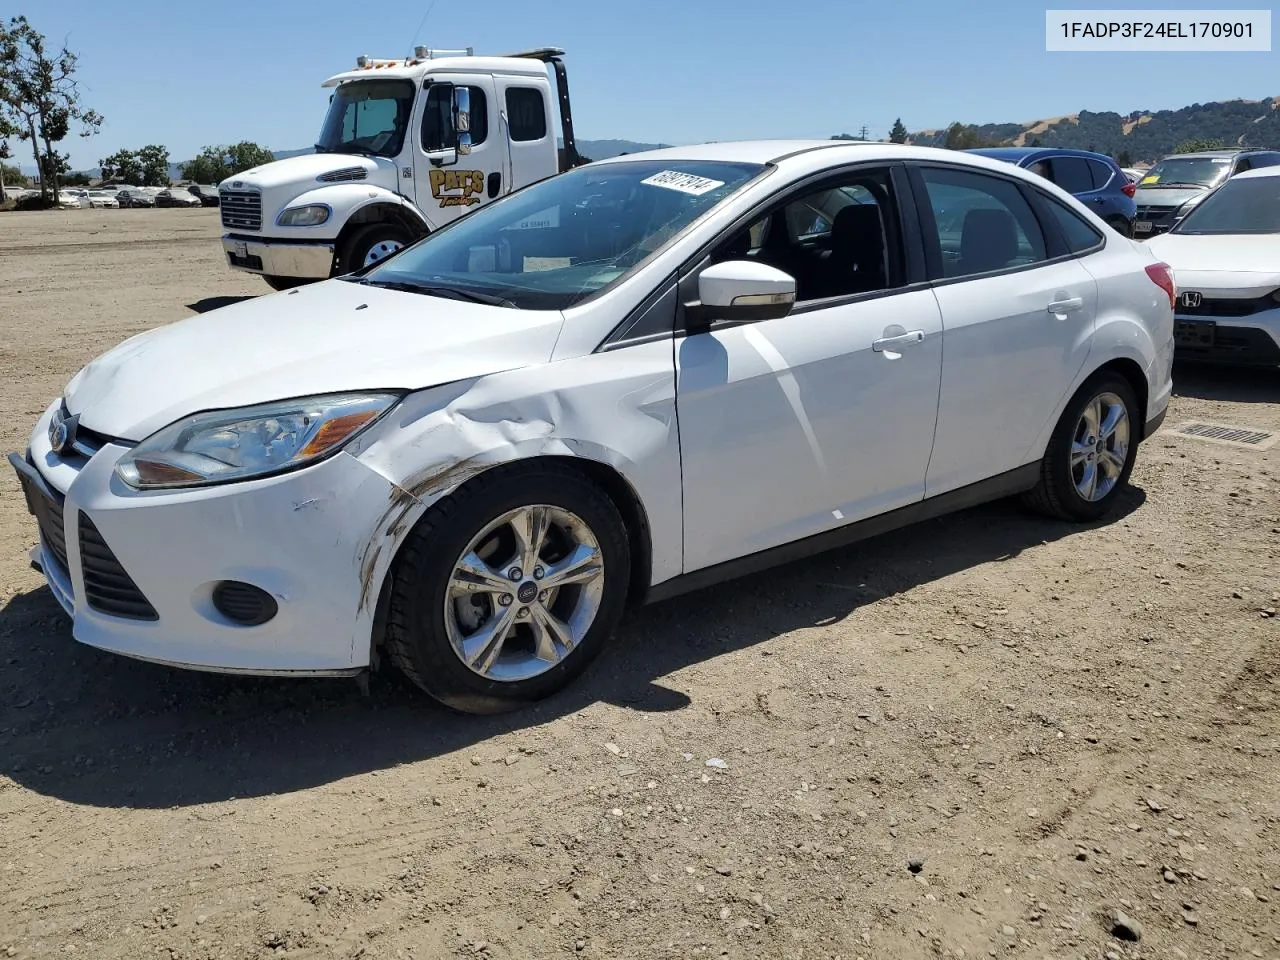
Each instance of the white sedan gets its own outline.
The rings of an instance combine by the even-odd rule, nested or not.
[[[1146,242],[1149,249],[1172,265],[1178,278],[1179,294],[1176,309],[1176,354],[1179,359],[1280,366],[1280,167],[1266,167],[1235,175],[1211,193],[1171,230]]]
[[[34,555],[81,642],[138,658],[198,669],[284,675],[356,675],[386,657],[437,699],[463,710],[494,710],[534,701],[562,688],[597,655],[629,603],[652,601],[983,501],[1022,493],[1039,509],[1070,522],[1102,519],[1124,491],[1140,443],[1161,423],[1171,392],[1174,284],[1169,269],[1051,183],[1006,163],[952,151],[885,144],[806,141],[714,144],[636,154],[585,166],[514,193],[358,274],[255,299],[140,334],[86,365],[37,420],[26,455],[11,455],[41,532]]]

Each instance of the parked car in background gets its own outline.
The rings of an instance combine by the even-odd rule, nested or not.
[[[1181,359],[1280,366],[1280,165],[1233,175],[1201,201],[1169,231],[1146,242],[1151,251],[1174,268],[1178,286],[1175,334],[1176,356]]]
[[[1136,199],[1138,208],[1134,229],[1135,239],[1146,239],[1169,230],[1214,189],[1231,177],[1252,169],[1280,164],[1280,151],[1227,149],[1180,154],[1164,158],[1147,171],[1138,184]]]
[[[26,454],[10,456],[42,533],[35,558],[80,642],[148,660],[229,672],[334,676],[363,672],[380,652],[434,697],[460,710],[510,709],[541,699],[570,683],[600,651],[629,604],[671,596],[988,500],[1025,493],[1033,507],[1069,522],[1098,522],[1120,502],[1141,443],[1161,424],[1171,393],[1174,283],[1168,268],[1057,186],[1008,164],[946,149],[823,140],[708,144],[639,153],[582,166],[497,198],[364,271],[229,306],[144,332],[86,365],[37,419]]]
[[[87,198],[91,207],[100,208],[119,208],[119,202],[114,192],[103,190],[89,190]]]
[[[116,191],[119,206],[128,208],[147,207],[155,207],[155,197],[143,188],[131,186],[129,187],[122,187]]]
[[[86,208],[90,205],[87,199],[83,199],[74,193],[67,191],[58,191],[56,202],[57,209],[77,209]]]
[[[159,191],[155,197],[155,206],[160,207],[198,207],[202,205],[200,199],[191,193],[184,187],[173,186]]]
[[[1136,187],[1110,157],[1094,152],[1061,148],[998,147],[972,149],[968,152],[1008,162],[1043,176],[1077,198],[1114,229],[1127,237],[1131,234],[1136,207],[1133,199]]]
[[[216,186],[208,185],[190,185],[187,189],[193,195],[197,197],[200,201],[202,206],[209,207],[219,207],[219,194]]]
[[[1136,184],[1146,172],[1137,168],[1127,167],[1122,167],[1121,170],[1131,182]]]

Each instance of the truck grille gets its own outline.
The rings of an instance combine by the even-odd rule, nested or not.
[[[233,190],[219,190],[222,227],[232,230],[260,230],[262,222],[261,195],[258,191]]]

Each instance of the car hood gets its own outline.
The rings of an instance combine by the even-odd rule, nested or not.
[[[1151,186],[1137,189],[1134,199],[1139,207],[1149,206],[1160,207],[1178,207],[1191,198],[1203,195],[1208,192],[1208,188],[1196,187],[1192,188]]]
[[[332,280],[227,306],[137,335],[87,364],[69,383],[64,396],[67,407],[88,430],[135,442],[182,417],[204,410],[237,407],[300,396],[375,389],[414,390],[548,361],[564,319],[557,311],[524,311],[375,288],[340,280]]]
[[[312,182],[312,186],[320,185],[313,182],[321,175],[343,171],[364,170],[364,178],[355,182],[370,182],[393,189],[398,187],[397,170],[394,162],[385,158],[348,154],[318,153],[290,157],[249,169],[219,183],[219,189],[239,189],[250,187],[265,190],[286,186],[295,186],[303,182]],[[351,182],[349,178],[340,182]]]
[[[1250,298],[1263,295],[1280,287],[1280,235],[1197,235],[1170,233],[1154,237],[1144,243],[1153,254],[1173,268],[1178,289]]]

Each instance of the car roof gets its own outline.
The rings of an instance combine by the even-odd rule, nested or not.
[[[966,151],[874,141],[795,139],[791,140],[760,140],[726,141],[664,148],[622,155],[598,161],[597,166],[635,160],[732,162],[777,165],[786,162],[801,162],[807,165],[822,166],[866,160],[941,160],[1005,172],[1009,164]]]
[[[1280,177],[1280,165],[1275,166],[1261,167],[1239,173],[1232,177],[1231,180],[1246,178]]]
[[[1238,149],[1215,149],[1168,155],[1161,160],[1188,158],[1214,158],[1233,157],[1242,153],[1259,152],[1266,152],[1264,151],[1254,151]]]
[[[963,152],[971,153],[991,157],[1009,162],[1015,162],[1034,157],[1073,156],[1100,160],[1110,163],[1114,162],[1111,157],[1098,152],[1069,148],[1045,147],[1006,147],[972,148]]]

